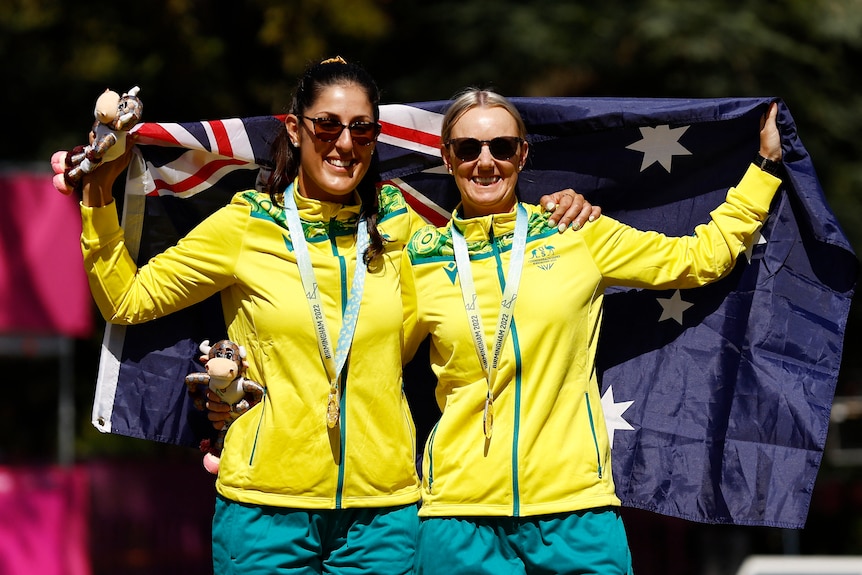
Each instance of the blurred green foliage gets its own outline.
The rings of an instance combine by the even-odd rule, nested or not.
[[[15,128],[0,144],[1,161],[44,161],[54,150],[79,144],[91,122],[94,99],[107,87],[120,91],[141,85],[146,120],[183,121],[282,112],[295,80],[308,62],[337,53],[364,64],[379,81],[387,102],[445,99],[467,85],[491,85],[506,95],[680,97],[778,96],[788,102],[835,211],[857,247],[862,245],[862,211],[857,200],[862,190],[862,142],[856,137],[862,127],[862,77],[855,71],[862,52],[862,0],[784,0],[762,4],[736,0],[613,0],[591,1],[553,0],[324,0],[244,0],[227,5],[205,0],[152,0],[130,4],[98,1],[0,0],[0,53],[5,87],[0,94],[5,125]]]

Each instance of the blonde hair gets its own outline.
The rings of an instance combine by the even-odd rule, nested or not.
[[[517,108],[507,99],[494,91],[475,88],[468,88],[456,95],[445,113],[441,128],[441,142],[445,143],[449,141],[454,124],[469,110],[477,107],[488,108],[499,107],[505,109],[516,121],[519,137],[526,140],[527,132],[525,124]]]

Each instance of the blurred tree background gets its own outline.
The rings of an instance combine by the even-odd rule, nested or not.
[[[229,9],[207,0],[153,0],[131,4],[92,1],[0,0],[0,54],[5,79],[0,112],[15,135],[0,142],[0,160],[44,162],[54,150],[78,144],[92,121],[92,103],[107,86],[119,92],[139,84],[147,121],[186,121],[282,112],[295,80],[308,62],[337,53],[362,64],[379,80],[387,103],[445,99],[466,85],[490,85],[509,96],[780,97],[788,103],[818,170],[831,204],[856,246],[862,245],[862,211],[855,200],[862,188],[859,133],[862,126],[862,78],[855,69],[862,50],[862,0],[784,0],[761,4],[737,0],[603,0],[599,1],[541,0],[397,0],[246,0],[232,3]]]
[[[832,206],[858,253],[862,253],[862,80],[857,68],[862,55],[862,0],[777,0],[769,3],[740,0],[432,0],[241,0],[230,3],[202,0],[147,0],[129,4],[91,0],[0,0],[0,58],[4,80],[0,103],[3,124],[12,130],[0,142],[0,163],[30,164],[47,171],[50,153],[82,143],[90,126],[95,98],[108,87],[121,92],[140,85],[145,121],[190,121],[283,112],[296,78],[310,61],[337,54],[366,66],[383,90],[385,103],[446,99],[467,85],[492,86],[508,96],[780,97],[788,104]],[[77,342],[78,456],[159,449],[148,444],[98,435],[88,423],[101,333],[91,341]],[[850,315],[839,395],[862,395],[862,311],[857,303]],[[38,435],[0,450],[0,457],[23,453],[51,457],[51,438]]]
[[[366,66],[378,80],[386,103],[446,99],[466,85],[492,86],[509,96],[780,97],[789,105],[832,205],[855,246],[862,246],[862,211],[857,200],[862,189],[859,134],[862,129],[862,78],[856,69],[862,50],[862,0],[786,0],[756,4],[740,0],[603,0],[599,1],[543,0],[325,0],[246,0],[232,3],[229,9],[207,0],[152,0],[131,4],[81,0],[73,3],[56,0],[0,0],[0,51],[4,81],[0,110],[13,135],[0,141],[0,161],[45,162],[53,151],[78,144],[91,124],[94,99],[107,87],[122,91],[139,84],[147,121],[185,121],[283,112],[295,80],[308,62],[337,53]]]

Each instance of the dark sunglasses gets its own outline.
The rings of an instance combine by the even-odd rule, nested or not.
[[[483,145],[488,145],[490,153],[495,159],[503,161],[511,159],[517,152],[519,146],[524,140],[519,137],[496,137],[490,140],[480,140],[473,138],[454,138],[447,141],[445,145],[450,146],[454,155],[462,161],[467,162],[476,160],[480,156]]]
[[[314,135],[323,142],[330,143],[336,141],[344,129],[348,129],[354,144],[362,146],[367,146],[375,141],[381,130],[381,125],[376,122],[354,122],[348,125],[331,118],[314,118],[300,115],[299,118],[308,120],[312,122]]]

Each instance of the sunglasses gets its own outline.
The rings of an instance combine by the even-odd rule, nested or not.
[[[332,118],[314,118],[300,115],[299,118],[308,120],[312,122],[314,135],[320,140],[324,142],[329,143],[336,141],[340,136],[343,130],[348,129],[354,144],[362,146],[367,146],[375,141],[381,130],[381,125],[376,122],[362,122],[358,121],[350,124],[344,124]]]
[[[488,145],[490,153],[495,159],[503,161],[511,159],[517,152],[519,146],[524,140],[519,137],[496,137],[490,140],[480,140],[473,138],[454,138],[447,141],[445,145],[450,146],[454,155],[463,162],[468,162],[476,160],[480,156],[483,145]]]

